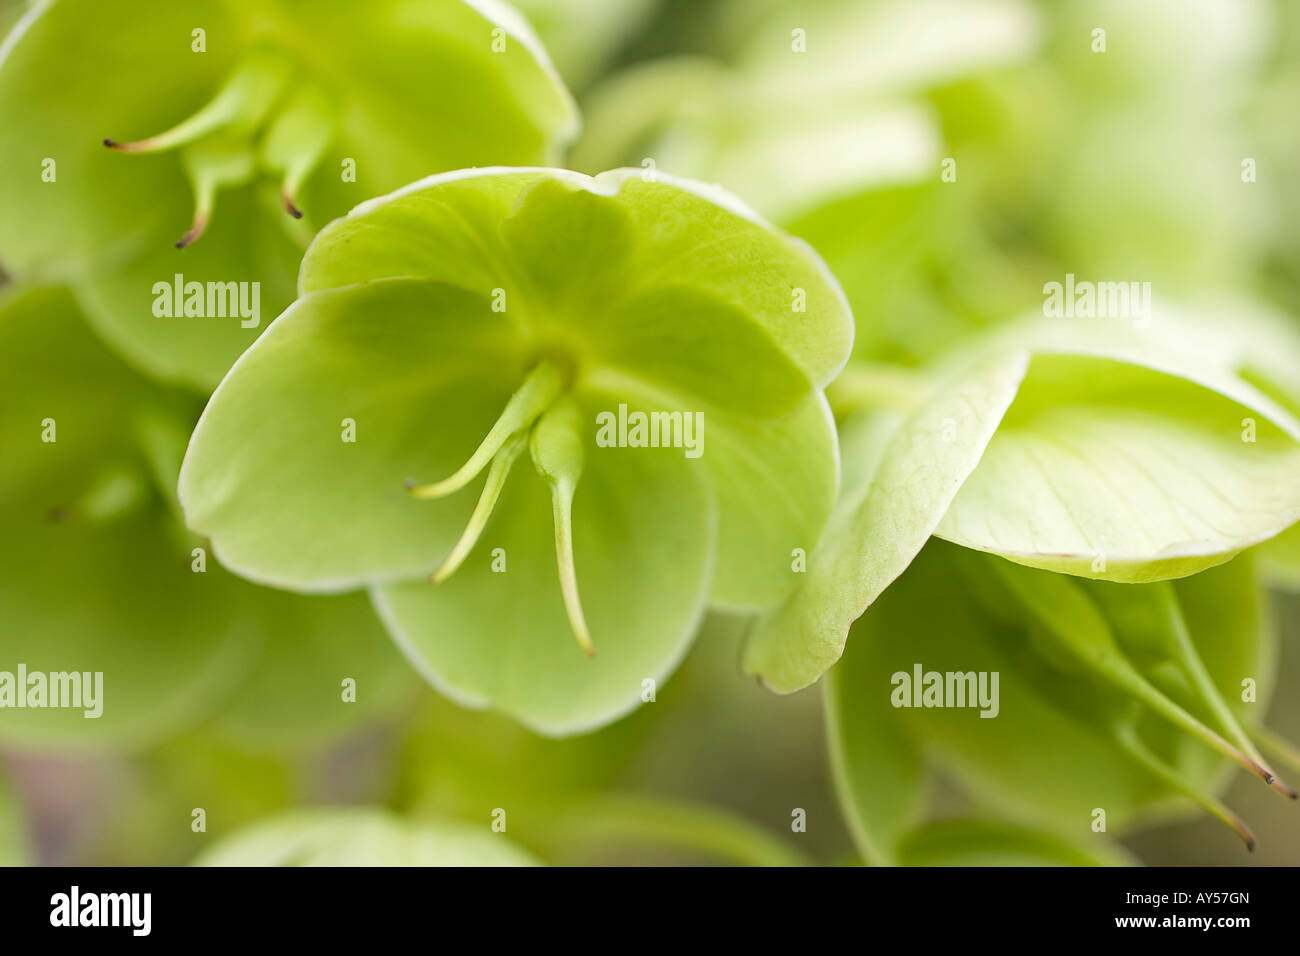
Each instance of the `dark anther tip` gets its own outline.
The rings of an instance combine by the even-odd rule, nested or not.
[[[118,144],[110,138],[104,138],[102,142],[105,147],[112,148],[116,148]]]
[[[294,203],[290,197],[284,195],[283,200],[286,211],[295,219],[300,219],[303,217],[303,213]]]

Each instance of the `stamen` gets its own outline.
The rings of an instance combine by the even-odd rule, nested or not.
[[[1228,738],[1267,773],[1266,781],[1275,789],[1295,800],[1298,794],[1276,775],[1255,746],[1221,696],[1191,640],[1184,616],[1171,586],[1165,583],[1161,591],[1163,609],[1174,637],[1177,658],[1192,683]]]
[[[1023,569],[1009,563],[997,562],[993,566],[1023,605],[1034,613],[1040,624],[1061,639],[1060,646],[1074,661],[1146,705],[1158,714],[1282,792],[1289,795],[1292,791],[1259,763],[1188,712],[1146,680],[1114,643],[1110,632],[1092,634],[1080,641],[1071,632],[1071,623],[1061,621],[1059,607],[1052,606],[1053,594],[1060,596],[1060,592],[1045,593]],[[1065,609],[1069,613],[1097,612],[1084,604]]]
[[[528,435],[526,430],[520,430],[509,438],[492,460],[485,485],[477,504],[462,535],[441,567],[430,576],[431,583],[440,584],[454,573],[473,549],[494,509],[512,466],[526,444]]]
[[[570,625],[580,646],[588,656],[594,656],[595,652],[581,605],[574,562],[572,530],[572,500],[585,463],[580,410],[571,397],[564,397],[545,412],[532,431],[530,450],[536,470],[551,486],[557,562],[563,600]]]
[[[529,374],[516,392],[510,398],[504,410],[477,449],[460,469],[442,481],[419,486],[408,480],[407,488],[414,497],[425,499],[443,497],[464,487],[490,462],[511,435],[529,425],[551,405],[564,388],[563,376],[557,368],[548,361],[542,360]]]
[[[1300,751],[1288,740],[1266,727],[1258,727],[1255,732],[1263,744],[1275,757],[1300,772]]]
[[[103,139],[104,146],[126,153],[155,153],[190,143],[222,127],[241,127],[251,129],[257,125],[278,98],[289,75],[289,65],[284,58],[265,51],[260,51],[251,55],[233,74],[212,100],[189,117],[171,128],[148,138],[131,142],[121,142],[108,138]]]
[[[254,161],[252,155],[240,146],[216,139],[209,139],[186,148],[183,154],[183,162],[195,193],[196,209],[191,229],[175,245],[178,250],[190,245],[202,235],[210,222],[218,189],[223,186],[237,185],[248,180],[254,173]]]
[[[1167,697],[1152,685],[1127,663],[1112,659],[1101,663],[1101,669],[1118,685],[1127,690],[1157,713],[1194,736],[1211,748],[1227,757],[1274,788],[1286,793],[1289,788],[1282,790],[1274,775],[1257,762]]]
[[[1129,755],[1173,789],[1185,796],[1234,831],[1243,841],[1249,851],[1254,851],[1256,844],[1254,834],[1246,823],[1219,800],[1195,789],[1176,774],[1173,770],[1146,747],[1131,725],[1119,725],[1112,728],[1114,738]]]
[[[303,87],[273,122],[262,144],[262,160],[269,168],[283,172],[281,195],[286,212],[299,220],[303,214],[295,199],[301,186],[318,164],[335,133],[335,119],[332,104],[320,91],[312,87]]]

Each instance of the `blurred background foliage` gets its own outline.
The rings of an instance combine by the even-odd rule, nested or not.
[[[1300,123],[1300,3],[1276,0],[519,0],[582,106],[585,127],[569,163],[585,173],[630,164],[722,183],[823,254],[846,291],[859,322],[854,362],[917,366],[969,331],[1040,307],[1044,280],[1063,277],[1149,279],[1162,295],[1191,305],[1227,301],[1286,316],[1300,315]],[[0,863],[185,864],[222,837],[291,807],[363,804],[390,808],[416,824],[456,820],[487,827],[502,809],[509,839],[522,852],[552,863],[852,863],[857,857],[829,781],[820,687],[780,698],[741,678],[737,662],[746,622],[714,614],[679,672],[633,715],[596,734],[560,741],[541,739],[502,717],[460,709],[410,677],[359,599],[303,599],[235,583],[226,610],[244,614],[242,656],[206,708],[147,737],[90,752],[0,733]],[[1125,834],[1126,850],[1150,864],[1300,864],[1300,817],[1256,782],[1237,774],[1224,799],[1250,820],[1261,842],[1253,858],[1203,814]],[[925,830],[906,848],[908,862],[1012,862],[1050,858],[1030,834],[952,823]],[[1281,661],[1270,726],[1300,739],[1300,702],[1286,691],[1300,680],[1300,596],[1278,592],[1272,599],[1280,630]],[[338,672],[363,672],[356,706],[337,703]],[[955,815],[964,798],[940,785],[935,806]],[[24,5],[0,0],[0,28],[8,29]],[[1106,53],[1093,53],[1095,28],[1106,30]],[[945,159],[955,160],[955,183],[941,180]],[[1254,160],[1255,182],[1242,182],[1246,159]],[[302,710],[319,685],[331,693]],[[791,832],[801,810],[807,832]],[[802,30],[806,53],[791,47]]]

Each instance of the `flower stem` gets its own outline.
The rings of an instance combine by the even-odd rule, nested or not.
[[[430,577],[431,583],[440,584],[454,573],[473,549],[494,509],[512,467],[527,442],[527,430],[520,430],[509,438],[492,460],[485,485],[476,506],[462,535],[444,562]]]
[[[560,394],[564,386],[564,379],[559,370],[548,361],[542,360],[529,374],[519,388],[511,397],[501,415],[469,459],[452,475],[440,481],[423,485],[408,482],[408,489],[415,498],[434,499],[443,497],[461,489],[483,470],[512,435],[528,426],[550,406]]]

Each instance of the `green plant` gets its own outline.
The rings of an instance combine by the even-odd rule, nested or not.
[[[186,532],[174,491],[185,443],[198,411],[193,396],[157,385],[127,368],[96,340],[66,289],[7,290],[0,311],[0,362],[10,395],[0,412],[0,442],[7,448],[0,510],[8,541],[0,556],[0,602],[5,610],[5,672],[21,663],[30,675],[75,671],[85,684],[81,708],[17,707],[33,692],[29,686],[13,686],[0,727],[0,741],[25,749],[137,747],[205,718],[217,732],[260,748],[314,745],[384,714],[409,695],[410,679],[359,596],[306,599],[252,586],[225,572],[207,553],[206,542]],[[357,704],[341,704],[342,680],[357,682]]]
[[[0,198],[0,373],[0,860],[244,864],[513,864],[704,860],[763,865],[1131,865],[1165,823],[1205,816],[1205,839],[1170,839],[1151,859],[1240,852],[1214,820],[1279,862],[1260,782],[1290,798],[1291,745],[1283,642],[1300,580],[1300,343],[1296,275],[1285,213],[1295,207],[1296,13],[1279,1],[939,0],[517,0],[584,101],[588,129],[567,156],[577,110],[531,27],[500,0],[41,0],[1,3]]]
[[[727,195],[689,182],[620,170],[593,179],[567,172],[506,169],[434,177],[357,209],[322,232],[304,259],[300,297],[218,388],[194,435],[181,476],[181,495],[191,527],[211,538],[225,565],[263,582],[309,591],[369,587],[393,636],[433,683],[469,704],[492,704],[549,733],[599,726],[636,705],[646,681],[664,678],[681,656],[707,604],[749,608],[770,604],[793,586],[792,551],[815,544],[836,492],[836,436],[820,389],[841,365],[851,343],[851,320],[833,281],[809,249],[772,230]],[[638,413],[675,416],[677,449],[602,446],[597,424]],[[526,448],[539,478],[510,472]],[[460,490],[487,470],[478,504]],[[404,481],[451,475],[443,481],[403,489]],[[356,423],[356,442],[342,440],[347,422]]]
[[[550,162],[577,127],[572,103],[526,24],[505,4],[439,0],[418,3],[282,0],[143,0],[111,7],[93,0],[42,0],[14,28],[0,53],[0,178],[0,258],[11,272],[40,282],[70,281],[97,331],[118,351],[154,377],[208,391],[272,318],[292,300],[298,261],[314,230],[363,200],[437,171],[498,162]],[[259,295],[207,312],[213,284],[254,284]]]

